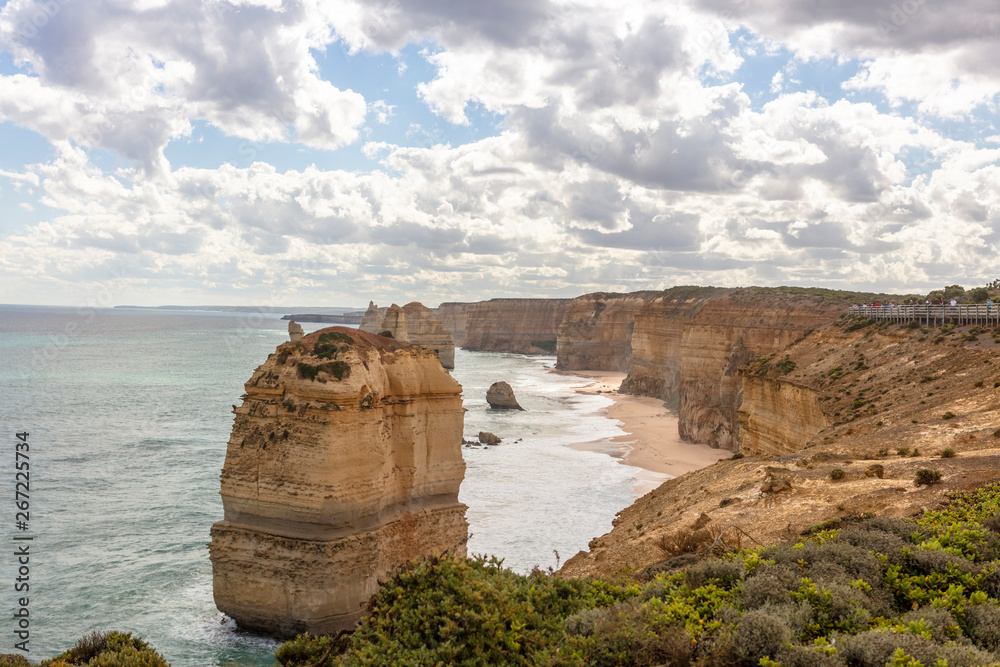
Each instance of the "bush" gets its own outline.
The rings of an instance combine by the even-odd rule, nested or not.
[[[730,460],[738,460],[744,458],[744,454],[740,452],[735,452],[730,458]]]
[[[871,477],[876,477],[882,479],[885,471],[883,466],[879,464],[875,464],[868,467],[865,472],[866,476]]]
[[[844,470],[838,468],[833,470],[829,474],[830,478],[835,481],[841,480],[845,478],[846,474]]]
[[[48,667],[60,667],[64,665],[87,665],[87,667],[169,667],[164,657],[158,653],[143,640],[128,633],[114,631],[106,633],[92,633],[80,639],[75,647],[55,657],[39,664]]]
[[[744,664],[757,665],[763,657],[774,656],[785,642],[791,641],[792,631],[784,620],[770,608],[766,607],[745,613],[737,625],[734,637],[734,644],[736,655]]]
[[[954,449],[950,448],[945,448],[941,453],[941,458],[951,458],[955,457],[955,453]]]
[[[950,411],[946,411],[942,416],[943,421],[944,420],[948,420],[953,419],[956,415],[952,412]]]
[[[941,474],[938,470],[922,469],[917,471],[915,479],[915,485],[919,486],[924,485],[931,485],[941,483]]]

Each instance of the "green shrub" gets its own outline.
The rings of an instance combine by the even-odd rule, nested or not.
[[[793,632],[785,620],[771,608],[763,607],[744,614],[737,624],[734,636],[734,646],[737,657],[745,664],[756,665],[763,657],[775,655],[784,643],[792,640]]]
[[[952,419],[956,416],[953,412],[949,411],[948,411],[943,414],[941,418],[944,420],[948,420]]]
[[[744,458],[744,454],[740,452],[735,452],[730,458],[730,460],[738,460]]]
[[[941,482],[941,474],[938,470],[922,469],[917,471],[915,479],[915,485],[919,486],[924,485],[933,485]]]
[[[829,474],[830,478],[835,481],[841,480],[845,478],[846,474],[844,470],[837,468],[839,469],[833,469]]]
[[[955,457],[955,453],[954,449],[950,448],[945,448],[941,453],[941,458],[951,458]]]
[[[787,358],[774,365],[778,370],[780,375],[784,375],[789,373],[796,369],[796,362]]]

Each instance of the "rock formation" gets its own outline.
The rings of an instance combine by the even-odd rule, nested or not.
[[[478,432],[478,439],[480,443],[490,445],[496,445],[502,442],[501,438],[492,433],[486,432]]]
[[[245,385],[246,395],[236,415],[220,480],[225,517],[212,527],[210,549],[216,605],[246,629],[287,636],[304,631],[320,634],[353,627],[380,583],[398,566],[414,558],[449,549],[464,555],[468,528],[464,506],[456,500],[465,469],[460,447],[464,417],[459,384],[444,370],[434,352],[345,327],[331,327],[279,346]]]
[[[454,346],[459,347],[464,346],[466,334],[467,310],[470,304],[458,302],[441,303],[433,312],[435,316],[452,335],[454,340]]]
[[[394,303],[387,311],[377,333],[382,334],[386,333],[395,340],[429,348],[436,351],[444,368],[454,368],[455,345],[452,335],[434,315],[432,310],[417,302],[411,302],[401,308]]]
[[[659,292],[637,292],[628,294],[593,293],[579,297],[573,300],[558,329],[557,368],[571,370],[627,371],[632,358],[631,341],[634,319],[646,303],[658,296]]]
[[[784,293],[777,289],[748,288],[734,291],[707,303],[684,325],[681,347],[682,362],[678,398],[679,434],[686,440],[732,450],[737,448],[739,423],[737,412],[743,400],[743,380],[739,369],[754,357],[770,355],[800,338],[810,329],[832,321],[843,312],[848,302],[826,297]]]
[[[455,345],[453,336],[435,316],[432,310],[417,302],[412,302],[403,306],[402,310],[406,318],[409,342],[433,349],[438,352],[442,365],[446,368],[454,368]]]
[[[512,388],[506,381],[499,381],[491,385],[488,390],[486,396],[486,400],[492,409],[505,410],[523,410],[517,401]]]
[[[300,340],[304,335],[304,331],[301,325],[291,320],[288,325],[288,330],[290,341],[294,342]]]
[[[728,289],[708,287],[677,287],[668,290],[645,304],[636,315],[631,340],[632,359],[627,376],[619,389],[623,393],[655,397],[664,401],[676,410],[681,377],[684,328],[705,304],[732,291]]]
[[[556,350],[557,330],[570,303],[571,299],[513,299],[502,298],[466,304],[465,335],[462,347],[467,350],[505,352],[528,354],[554,354]]]
[[[376,334],[380,333],[382,322],[385,316],[385,309],[379,309],[371,300],[368,307],[362,318],[359,329],[364,332]]]

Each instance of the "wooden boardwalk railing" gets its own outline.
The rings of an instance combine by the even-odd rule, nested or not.
[[[896,322],[918,321],[927,325],[943,324],[949,322],[959,325],[967,324],[1000,325],[1000,307],[996,304],[989,305],[981,304],[951,306],[947,305],[921,304],[912,305],[853,306],[849,308],[849,314],[865,316],[877,320],[888,320]]]

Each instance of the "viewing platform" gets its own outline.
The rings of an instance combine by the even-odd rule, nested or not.
[[[962,305],[932,304],[911,305],[851,306],[848,314],[864,316],[877,320],[888,320],[894,322],[918,321],[928,326],[949,323],[960,325],[978,324],[985,325],[1000,325],[1000,307],[996,304],[989,305],[981,304]]]

